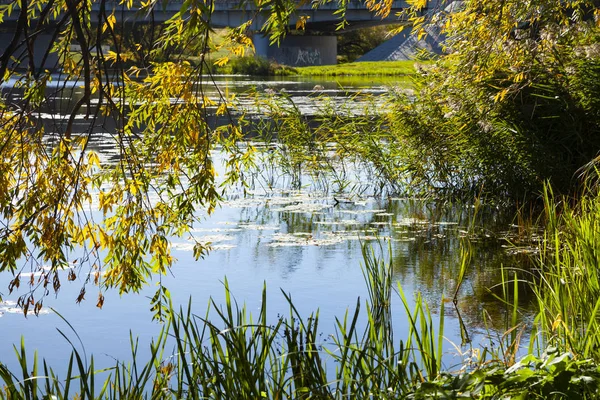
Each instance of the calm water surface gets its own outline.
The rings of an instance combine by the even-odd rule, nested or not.
[[[520,262],[520,257],[509,254],[496,237],[509,230],[511,221],[494,212],[484,213],[480,223],[485,226],[472,236],[467,233],[473,210],[470,206],[453,206],[393,197],[377,198],[366,196],[341,199],[313,187],[293,191],[283,182],[279,189],[266,192],[258,186],[246,194],[232,188],[222,206],[190,233],[195,239],[212,243],[213,249],[203,260],[195,261],[192,255],[193,242],[190,237],[175,238],[172,242],[173,253],[178,261],[163,283],[170,291],[175,305],[185,305],[190,299],[196,314],[204,315],[210,298],[220,305],[224,299],[223,283],[226,278],[238,305],[246,304],[249,311],[258,313],[263,285],[268,289],[268,312],[274,322],[278,315],[288,315],[289,308],[281,291],[291,294],[296,306],[305,318],[319,308],[323,337],[333,333],[335,319],[354,309],[358,298],[364,303],[367,293],[361,269],[363,243],[372,244],[383,257],[391,258],[395,278],[412,300],[416,292],[422,293],[432,309],[436,318],[442,299],[453,297],[460,264],[460,245],[467,235],[472,239],[474,255],[467,277],[459,292],[457,309],[446,303],[447,368],[461,361],[452,343],[462,344],[459,316],[466,323],[468,336],[476,344],[485,343],[486,329],[497,329],[500,333],[505,327],[505,309],[493,296],[495,289],[488,290],[500,281],[501,266],[509,267]],[[12,308],[19,293],[8,294],[7,286],[12,276],[0,274],[0,289],[5,303],[0,304],[2,333],[0,344],[0,362],[16,367],[13,347],[24,337],[28,350],[36,349],[59,373],[64,367],[71,347],[58,331],[62,331],[80,348],[82,344],[88,355],[93,353],[98,367],[109,365],[116,359],[130,359],[130,332],[138,338],[143,349],[159,331],[161,325],[151,321],[150,297],[156,289],[154,281],[140,294],[119,295],[112,291],[107,292],[103,309],[95,308],[97,289],[88,283],[86,300],[79,305],[74,302],[86,276],[82,272],[76,281],[67,283],[65,278],[58,296],[49,296],[44,303],[46,309],[53,308],[71,324],[81,339],[81,344],[65,322],[54,312],[25,318]],[[324,92],[338,101],[346,101],[349,96],[362,91],[376,96],[387,91],[386,82],[344,82],[344,90],[337,81],[258,81],[248,78],[229,78],[218,84],[220,91],[236,91],[242,94],[251,87],[259,91],[284,89],[308,115],[319,105],[312,90],[316,84],[324,86]],[[393,312],[395,334],[398,339],[405,337],[408,329],[404,311],[398,297],[394,295]],[[109,146],[100,140],[96,149],[106,158],[114,157]],[[41,117],[47,120],[61,120],[60,107]],[[357,171],[356,179],[369,179]],[[212,156],[217,159],[224,157],[217,151]],[[72,100],[57,98],[58,103]],[[386,250],[389,242],[392,254]]]

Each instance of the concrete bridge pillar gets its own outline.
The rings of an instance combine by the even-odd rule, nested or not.
[[[253,42],[255,47],[256,55],[268,59],[274,60],[279,63],[291,66],[332,65],[337,63],[337,36],[290,35],[286,36],[278,45],[269,46],[269,37],[256,33],[253,38]]]

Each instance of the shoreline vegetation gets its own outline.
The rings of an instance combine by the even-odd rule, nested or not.
[[[140,363],[138,341],[131,339],[131,360],[120,360],[114,368],[96,370],[93,362],[75,349],[67,362],[67,376],[57,376],[49,365],[30,354],[24,343],[14,349],[21,368],[11,372],[0,362],[0,399],[85,398],[343,399],[352,398],[599,399],[600,395],[600,9],[598,0],[540,0],[533,2],[462,1],[462,8],[439,16],[449,54],[420,70],[409,62],[391,65],[389,73],[412,77],[414,89],[392,93],[381,117],[367,113],[348,117],[339,106],[326,108],[314,128],[287,96],[256,96],[262,117],[234,120],[216,129],[207,122],[209,113],[226,116],[235,96],[213,101],[194,83],[206,60],[194,66],[178,57],[193,46],[203,54],[210,50],[210,10],[197,5],[191,18],[184,2],[179,14],[159,27],[140,24],[140,42],[129,46],[137,54],[89,52],[94,43],[110,43],[115,50],[134,37],[115,29],[116,17],[104,11],[105,26],[89,30],[90,10],[73,6],[66,14],[62,2],[36,2],[43,11],[38,31],[58,29],[46,51],[60,53],[63,79],[78,82],[82,91],[62,119],[47,127],[35,117],[53,104],[45,91],[52,75],[36,70],[32,52],[36,35],[27,35],[28,13],[24,9],[16,23],[20,32],[0,59],[0,80],[17,79],[22,101],[0,100],[0,212],[4,224],[0,232],[0,272],[13,275],[8,290],[21,288],[19,303],[25,313],[42,309],[43,297],[60,291],[59,271],[71,265],[72,249],[84,248],[99,291],[98,306],[105,302],[101,291],[138,292],[155,276],[166,275],[174,264],[168,238],[185,235],[195,223],[203,223],[196,210],[211,212],[219,205],[224,189],[240,182],[254,166],[253,156],[263,156],[285,171],[299,189],[303,173],[322,179],[337,171],[330,154],[371,168],[379,193],[470,202],[475,210],[481,203],[514,209],[518,228],[537,249],[530,255],[533,266],[506,266],[493,294],[506,306],[507,331],[488,348],[473,348],[456,371],[442,365],[444,321],[450,303],[441,299],[440,310],[431,310],[418,293],[413,310],[402,288],[395,284],[384,252],[363,248],[363,268],[370,299],[336,321],[335,332],[326,347],[320,340],[319,314],[300,315],[289,295],[290,314],[275,321],[266,320],[266,288],[260,311],[253,318],[233,301],[225,283],[226,304],[213,304],[202,318],[189,309],[173,310],[169,292],[160,279],[151,303],[155,318],[167,321],[149,349],[150,360]],[[258,1],[256,14],[268,13],[266,28],[273,42],[284,36],[297,3],[283,0],[282,7]],[[289,68],[243,57],[220,63],[225,73],[290,74]],[[110,129],[119,166],[108,164],[87,144],[98,128]],[[316,76],[373,73],[380,63],[297,69],[293,73]],[[391,329],[391,298],[397,291],[409,330],[408,337],[394,338]],[[222,43],[238,56],[252,46],[245,26],[227,32]],[[520,290],[532,291],[536,315],[533,321],[520,321]],[[36,262],[45,280],[20,281],[19,266],[28,257]],[[210,152],[218,146],[228,152],[223,182],[218,181]],[[249,128],[259,128],[265,151],[241,145]],[[417,5],[407,13],[415,31],[426,35],[426,21]],[[457,285],[461,285],[472,254],[465,239]],[[197,260],[207,253],[208,245],[196,241],[193,251]],[[88,218],[93,196],[104,218]],[[77,58],[67,50],[74,41],[84,44]],[[83,112],[87,124],[83,133],[73,131]],[[156,2],[142,2],[140,7],[148,14]],[[49,16],[65,15],[58,28]],[[119,122],[111,129],[100,116]],[[518,210],[537,210],[523,219]],[[329,372],[325,359],[334,363],[335,371]],[[126,55],[136,59],[125,69]],[[113,76],[103,71],[117,65]],[[76,301],[84,301],[85,286]],[[97,372],[110,374],[102,382]]]
[[[399,283],[394,281],[390,246],[364,244],[362,266],[368,297],[364,304],[358,298],[356,307],[337,320],[333,335],[323,339],[318,310],[306,316],[299,313],[290,294],[283,293],[291,313],[272,321],[267,318],[267,286],[263,288],[261,305],[257,315],[238,305],[224,280],[225,304],[210,303],[205,314],[196,314],[189,305],[176,310],[170,305],[166,314],[166,321],[149,346],[149,358],[140,351],[146,344],[140,345],[131,332],[131,358],[118,360],[113,366],[98,368],[85,352],[74,345],[65,367],[66,376],[57,375],[52,367],[28,350],[24,341],[14,349],[21,371],[10,371],[0,362],[0,377],[4,384],[0,392],[0,399],[94,398],[111,399],[177,399],[181,398],[250,399],[341,399],[345,398],[406,399],[510,399],[596,399],[600,394],[600,328],[598,319],[600,278],[595,270],[577,271],[572,268],[597,255],[598,241],[593,241],[600,226],[600,210],[597,187],[592,185],[577,209],[567,206],[547,189],[544,195],[546,236],[539,246],[540,255],[533,268],[541,273],[532,277],[531,271],[507,270],[498,297],[505,305],[507,317],[506,333],[500,337],[489,337],[489,345],[483,349],[472,347],[462,351],[462,364],[449,369],[443,364],[444,324],[451,302],[441,298],[439,310],[431,310],[419,292],[415,294],[414,309]],[[519,321],[519,292],[525,279],[537,302],[538,312],[533,322],[526,325]],[[391,323],[392,315],[407,319],[408,336],[395,338]],[[467,243],[462,252],[463,264],[467,265],[471,255]],[[394,296],[399,298],[401,311],[391,308]],[[71,343],[69,336],[77,335],[75,331],[62,335]],[[594,249],[578,244],[593,243]],[[556,319],[559,315],[571,316],[567,319]]]
[[[250,57],[232,58],[227,65],[220,67],[215,67],[214,73],[221,74],[235,74],[257,76],[289,76],[322,77],[334,77],[345,76],[350,77],[375,76],[398,77],[409,77],[415,75],[418,71],[420,66],[430,64],[432,61],[417,61],[413,60],[395,61],[363,62],[353,62],[322,66],[293,67],[279,64],[271,61],[260,58]]]
[[[368,62],[355,62],[326,66],[314,66],[297,68],[298,75],[303,76],[406,76],[415,75],[417,71],[416,66],[429,63],[429,61],[423,61],[406,60],[402,61],[390,61]]]

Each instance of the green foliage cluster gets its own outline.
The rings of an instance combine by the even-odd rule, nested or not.
[[[598,40],[600,35],[596,2],[577,0],[559,2],[548,0],[525,2],[508,0],[503,2],[467,1],[439,22],[447,38],[445,43],[448,54],[444,59],[422,69],[415,81],[414,94],[399,96],[395,112],[390,115],[390,129],[395,133],[399,151],[403,153],[404,166],[415,178],[431,187],[448,191],[472,193],[480,189],[495,196],[507,195],[515,198],[538,193],[547,179],[557,191],[566,192],[572,190],[576,171],[596,156],[600,146],[600,131],[597,101],[600,97]],[[417,34],[425,33],[418,23],[414,29]]]
[[[378,194],[389,192],[399,193],[407,189],[393,164],[391,150],[385,141],[390,137],[389,130],[382,126],[383,121],[376,110],[379,105],[375,97],[367,95],[362,96],[361,100],[364,104],[365,115],[359,116],[354,115],[352,100],[341,104],[333,99],[315,92],[314,96],[320,96],[320,106],[311,119],[307,118],[289,96],[284,93],[266,97],[256,93],[254,102],[263,118],[256,120],[242,120],[246,131],[256,132],[255,141],[261,141],[266,145],[255,148],[255,157],[262,162],[257,165],[277,165],[279,171],[290,179],[293,188],[302,188],[302,175],[308,175],[326,191],[342,192],[360,190],[351,183],[352,179],[344,163],[351,162],[372,176],[372,189]],[[262,178],[271,189],[277,178],[265,168],[258,168],[254,165],[249,172]]]
[[[242,132],[232,123],[215,129],[208,124],[208,109],[214,107],[220,116],[226,113],[230,98],[210,99],[205,94],[201,77],[211,69],[204,53],[195,66],[180,58],[167,56],[172,53],[182,55],[192,45],[209,48],[211,6],[201,1],[189,1],[159,28],[149,26],[138,29],[143,42],[133,43],[125,39],[128,30],[117,19],[118,11],[146,15],[151,21],[155,11],[166,4],[122,2],[113,4],[105,1],[94,2],[99,20],[91,21],[92,11],[85,2],[39,0],[30,2],[12,2],[0,5],[0,22],[9,16],[17,17],[13,38],[0,59],[0,79],[6,92],[0,99],[0,220],[0,271],[12,274],[9,293],[23,285],[31,288],[17,300],[25,313],[40,311],[45,296],[61,287],[60,270],[69,270],[69,281],[75,281],[78,275],[85,276],[77,301],[82,301],[91,286],[98,294],[98,306],[103,307],[105,289],[116,288],[120,293],[140,291],[153,274],[164,276],[173,264],[168,238],[185,234],[198,220],[199,208],[211,214],[221,197],[224,187],[236,181],[249,156],[236,146]],[[52,95],[74,100],[62,102],[63,109],[57,110],[47,91],[54,84],[52,72],[35,65],[34,61],[42,56],[55,62],[61,78]],[[220,44],[232,53],[241,54],[251,41],[238,30],[232,30]],[[229,154],[223,183],[218,183],[210,152],[218,145]],[[95,152],[100,131],[115,150],[118,161],[113,163]],[[151,303],[156,317],[162,319],[168,293],[158,279],[159,287]],[[47,47],[38,46],[27,30],[34,22],[39,29],[55,32]],[[48,121],[40,117],[40,110],[64,113],[64,118]],[[193,254],[198,258],[205,254],[207,247],[197,242]],[[21,271],[41,273],[39,279],[21,279]],[[76,127],[79,115],[85,116],[84,128]],[[7,101],[12,95],[19,99],[17,103]],[[71,49],[75,42],[80,50]],[[147,47],[147,39],[155,40]]]
[[[390,101],[367,110],[353,122],[343,121],[344,110],[323,110],[318,119],[322,126],[299,133],[299,140],[291,140],[292,134],[280,134],[279,139],[286,150],[310,139],[314,157],[315,142],[333,140],[339,147],[337,154],[340,158],[361,158],[377,171],[388,189],[419,195],[470,198],[477,194],[507,202],[535,198],[547,181],[556,192],[567,193],[578,189],[577,171],[595,157],[600,149],[600,129],[597,100],[600,96],[600,63],[598,9],[593,1],[576,0],[560,3],[544,0],[527,4],[517,1],[505,1],[499,6],[492,2],[467,1],[448,14],[439,14],[436,18],[446,36],[447,55],[439,60],[425,63],[403,62],[389,64],[390,70],[381,69],[381,64],[359,63],[328,67],[310,67],[298,69],[300,74],[323,75],[374,73],[415,74],[410,89],[392,88]],[[425,19],[413,16],[415,35],[426,34]],[[271,114],[276,118],[284,112]]]
[[[229,74],[249,75],[254,76],[273,76],[278,75],[282,76],[289,75],[293,75],[296,73],[296,69],[259,57],[251,56],[245,56],[243,57],[232,58],[226,65],[218,66],[214,70],[216,73]]]
[[[419,383],[417,391],[406,398],[423,399],[428,398],[451,399],[460,398],[493,399],[596,399],[600,393],[600,369],[596,363],[589,359],[579,360],[575,359],[568,353],[561,353],[555,348],[551,348],[539,358],[531,354],[524,357],[508,368],[496,364],[492,364],[467,373],[457,374],[443,374],[436,380]]]
[[[345,31],[338,36],[338,62],[343,63],[353,62],[358,58],[381,44],[389,38],[390,26],[376,26],[367,28]]]

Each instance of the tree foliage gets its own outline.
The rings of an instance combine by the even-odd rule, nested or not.
[[[505,195],[518,198],[528,193],[535,195],[545,180],[549,180],[557,190],[566,192],[572,189],[576,171],[596,156],[600,146],[599,108],[594,103],[600,94],[598,83],[600,55],[598,41],[600,32],[598,2],[586,0],[555,1],[551,0],[521,1],[504,0],[500,1],[480,1],[448,2],[447,10],[451,12],[437,14],[434,19],[446,37],[445,46],[448,55],[432,66],[423,68],[415,86],[414,97],[400,99],[396,113],[390,118],[399,141],[405,145],[408,162],[406,168],[414,178],[426,187],[470,193],[479,188],[496,196]],[[427,35],[427,21],[415,18],[417,23],[413,29],[416,35]]]
[[[186,0],[169,20],[155,25],[155,15],[171,3],[163,1],[14,0],[0,5],[0,27],[14,34],[0,57],[0,82],[3,88],[0,106],[0,271],[14,274],[7,291],[27,287],[18,302],[26,311],[39,311],[47,294],[60,291],[62,270],[68,273],[68,281],[79,279],[82,285],[77,301],[83,301],[90,286],[98,286],[98,306],[103,306],[105,289],[116,288],[119,292],[138,291],[157,275],[159,287],[151,305],[160,319],[169,293],[159,282],[173,264],[169,240],[189,231],[203,210],[210,214],[216,207],[226,186],[238,181],[240,171],[251,162],[252,146],[238,148],[242,134],[237,122],[217,127],[209,125],[209,113],[227,116],[231,98],[210,99],[205,92],[212,65],[207,60],[208,51],[223,50],[242,57],[252,45],[249,35],[252,19],[230,30],[218,48],[210,40],[214,1]],[[300,4],[287,0],[241,1],[239,6],[254,9],[253,19],[264,20],[263,29],[275,43],[289,28]],[[218,146],[227,154],[224,176],[217,179],[211,151]],[[201,50],[197,65],[191,65],[181,57],[193,48]],[[208,248],[198,241],[194,248],[195,257],[202,257]],[[110,146],[115,156],[107,158],[96,150],[101,146]],[[123,21],[135,14],[144,25],[129,25]],[[228,56],[216,60],[219,65],[228,62]],[[55,59],[54,69],[48,66]]]
[[[340,35],[338,39],[338,58],[344,62],[350,62],[354,61],[358,58],[381,44],[390,37],[389,33],[391,29],[387,26],[375,26],[377,27],[372,27],[348,31]]]
[[[169,239],[187,233],[198,219],[200,208],[210,213],[217,205],[225,187],[237,181],[245,165],[252,165],[253,146],[237,146],[242,137],[241,121],[218,127],[209,125],[209,113],[227,116],[232,98],[209,99],[204,78],[213,70],[206,55],[214,48],[242,57],[249,50],[251,20],[230,31],[217,47],[211,42],[213,1],[185,0],[173,17],[156,27],[142,27],[138,42],[127,42],[129,28],[121,19],[131,9],[146,22],[170,2],[148,1],[18,0],[0,5],[0,24],[14,34],[0,57],[0,79],[4,89],[0,104],[0,270],[14,274],[8,290],[27,287],[19,302],[26,312],[40,310],[44,296],[61,288],[61,271],[67,271],[69,280],[81,279],[82,287],[77,301],[83,301],[90,286],[98,285],[98,305],[102,307],[104,290],[115,287],[119,292],[138,291],[157,275],[159,287],[151,303],[159,318],[169,294],[159,280],[173,265]],[[339,157],[347,151],[366,160],[393,186],[404,180],[423,190],[468,191],[484,186],[488,192],[517,196],[534,189],[548,178],[561,188],[568,187],[574,172],[596,155],[599,143],[598,109],[600,61],[597,0],[483,1],[455,2],[451,13],[435,13],[446,35],[448,56],[433,66],[424,69],[412,95],[399,94],[386,119],[364,119],[349,125],[336,111],[315,134],[295,138],[281,135],[294,159],[293,165],[321,159],[314,154],[332,137],[340,142]],[[289,0],[240,1],[239,7],[252,7],[274,44],[302,16],[297,2]],[[413,0],[407,13],[418,37],[427,33],[422,9],[427,2]],[[211,153],[218,145],[227,153],[225,175],[218,181]],[[382,16],[388,15],[392,2],[366,1],[366,7]],[[289,119],[290,133],[305,135],[313,130],[300,119]],[[35,65],[40,59],[57,60],[58,77]],[[197,64],[191,65],[181,57],[192,48],[201,50]],[[115,155],[108,159],[96,150],[108,144]],[[196,258],[205,254],[207,247],[198,242],[195,247]],[[342,0],[337,15],[343,20],[348,1]],[[225,64],[229,57],[224,55],[215,62]]]

